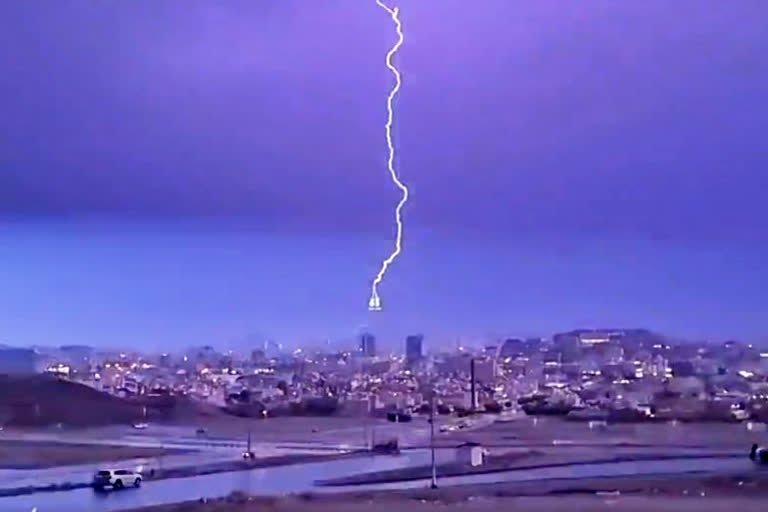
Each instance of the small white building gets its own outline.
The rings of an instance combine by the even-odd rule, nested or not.
[[[460,464],[469,465],[473,467],[480,466],[484,464],[485,451],[479,443],[471,442],[466,442],[456,447],[456,462]]]

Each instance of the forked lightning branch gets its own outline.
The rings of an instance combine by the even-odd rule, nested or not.
[[[394,250],[382,263],[379,271],[373,281],[368,306],[370,311],[379,311],[383,308],[378,289],[389,267],[402,251],[403,233],[403,224],[402,211],[409,198],[409,189],[400,179],[395,168],[395,149],[392,139],[392,127],[394,115],[393,102],[401,86],[401,76],[399,71],[393,63],[393,59],[404,40],[401,22],[399,18],[399,7],[390,8],[380,0],[376,0],[377,5],[384,9],[390,15],[396,30],[397,40],[386,56],[385,62],[387,67],[392,73],[395,79],[394,85],[387,97],[387,120],[385,126],[385,133],[388,152],[387,167],[393,182],[402,194],[395,211],[396,234]]]

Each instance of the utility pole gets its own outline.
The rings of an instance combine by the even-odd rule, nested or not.
[[[473,356],[470,361],[471,391],[470,389],[471,394],[470,407],[471,412],[474,413],[477,409],[475,384],[476,380],[475,373],[475,359]]]
[[[433,389],[430,404],[430,435],[431,457],[431,466],[432,472],[431,489],[437,489],[437,482],[436,459],[435,454],[434,431],[434,416],[435,404],[434,391]]]

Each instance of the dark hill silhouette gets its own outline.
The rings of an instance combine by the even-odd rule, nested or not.
[[[48,375],[22,376],[0,375],[0,422],[11,425],[26,426],[40,426],[60,423],[64,425],[79,426],[90,426],[132,422],[140,418],[143,410],[141,406],[79,384]]]

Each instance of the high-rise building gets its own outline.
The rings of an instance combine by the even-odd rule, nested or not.
[[[519,339],[509,338],[504,341],[501,346],[499,353],[499,358],[504,359],[508,358],[513,359],[521,355],[525,352],[525,345],[523,341]]]
[[[360,351],[364,356],[369,357],[375,357],[376,353],[375,338],[373,334],[367,333],[363,333],[360,338]]]
[[[423,356],[422,352],[423,346],[423,335],[418,334],[416,335],[411,335],[407,336],[406,341],[406,359],[407,363],[411,364],[416,362],[420,360]]]

